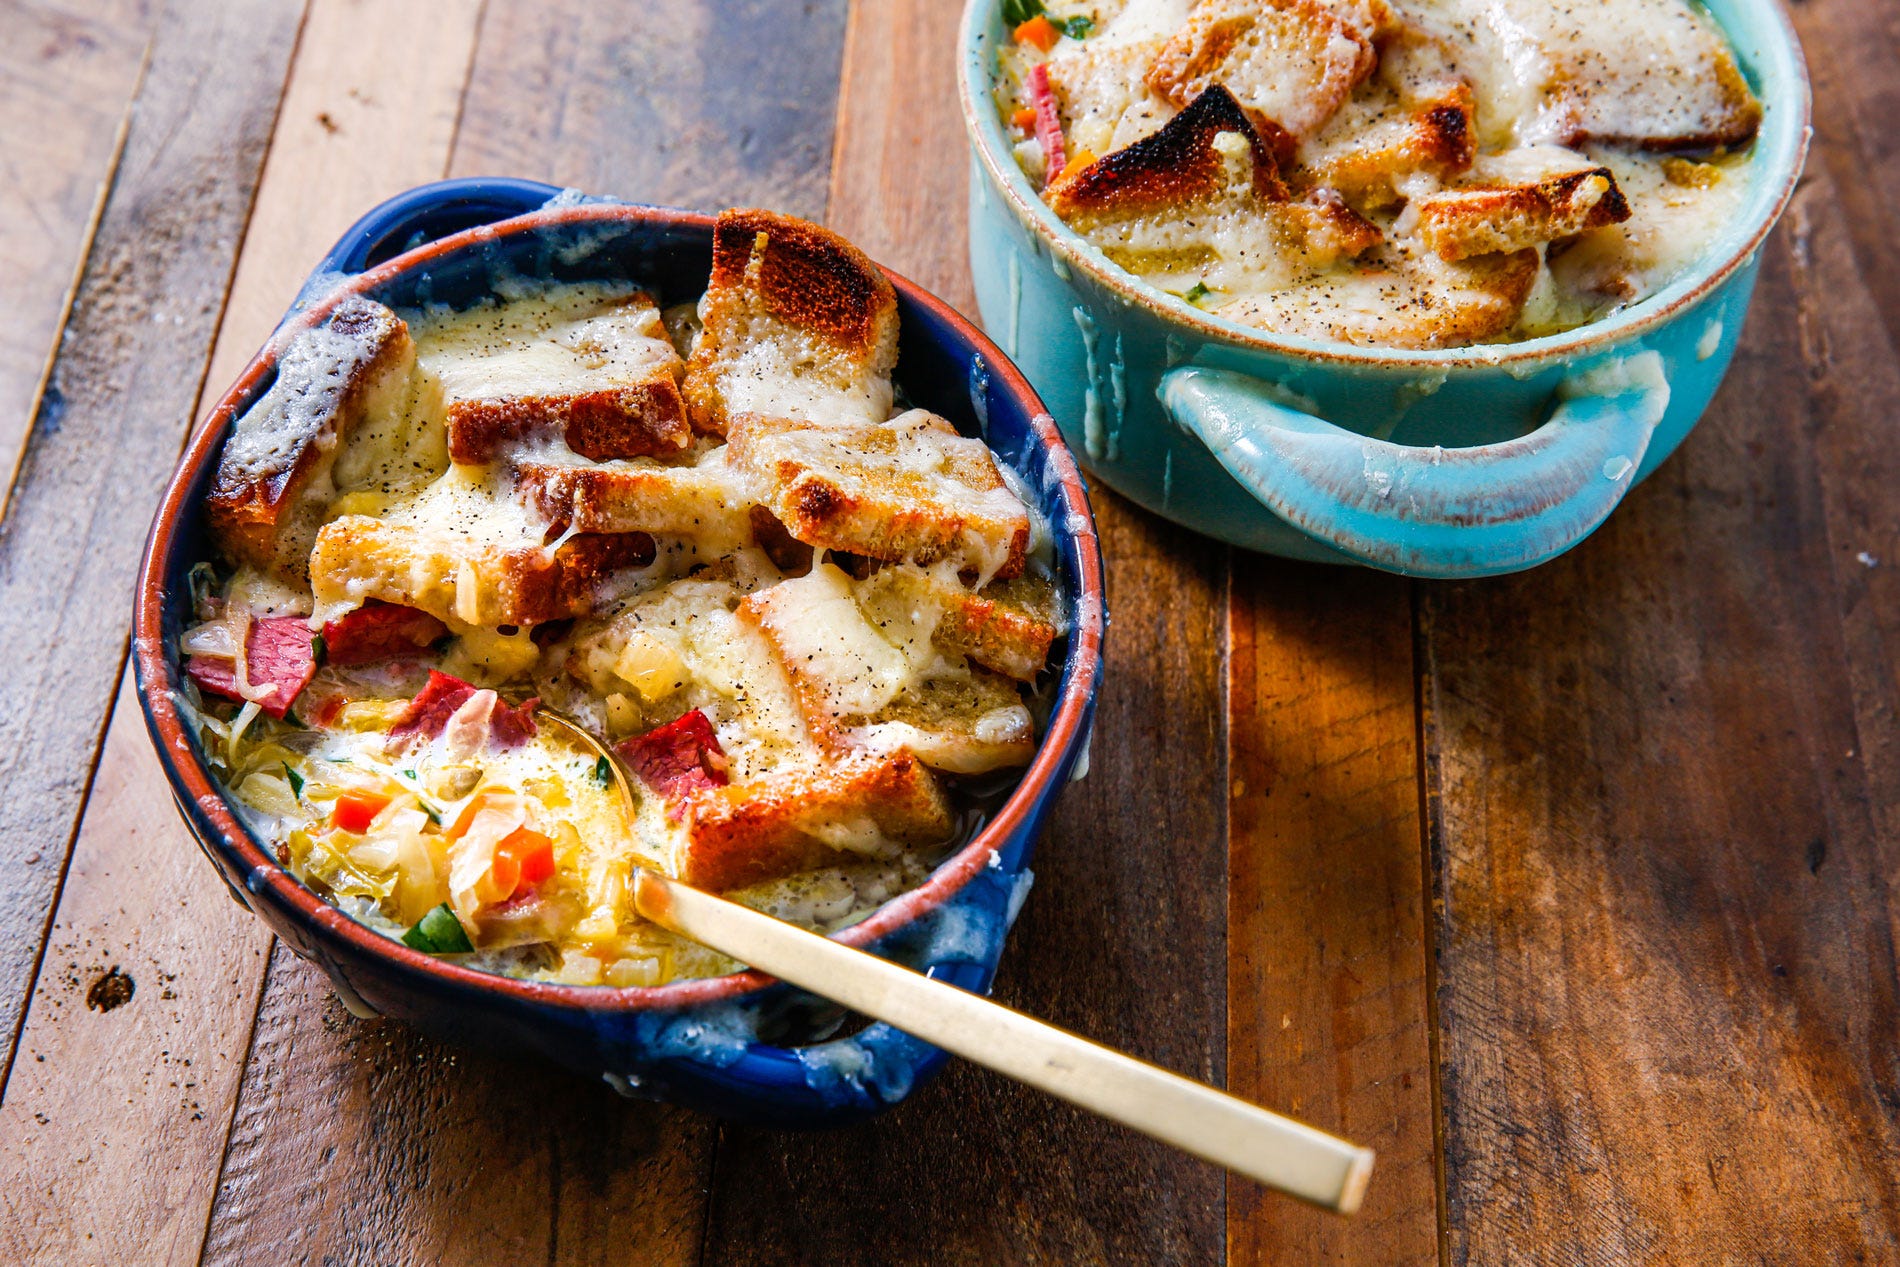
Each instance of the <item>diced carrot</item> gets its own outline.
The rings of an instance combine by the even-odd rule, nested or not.
[[[1029,44],[1046,53],[1052,49],[1061,35],[1052,23],[1043,15],[1037,15],[1014,28],[1013,37],[1016,42]]]
[[[497,880],[507,881],[509,870],[513,873],[513,884],[497,885],[507,889],[511,896],[548,878],[554,873],[555,865],[552,838],[524,826],[516,829],[495,847],[495,864]]]
[[[1097,160],[1097,156],[1090,150],[1083,149],[1070,159],[1056,179],[1065,179],[1071,175],[1079,172],[1094,164]]]
[[[496,786],[483,789],[469,800],[443,834],[445,841],[455,841],[467,832],[477,814],[495,798],[514,795],[512,789]]]
[[[1036,110],[1029,106],[1023,106],[1014,111],[1010,118],[1011,127],[1026,134],[1034,130],[1037,116]]]
[[[375,817],[389,804],[392,798],[389,794],[356,789],[351,789],[342,793],[335,803],[332,814],[333,821],[338,828],[356,834],[362,834],[367,831]]]

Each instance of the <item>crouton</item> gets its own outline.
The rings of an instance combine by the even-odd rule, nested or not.
[[[1471,83],[1455,69],[1452,50],[1445,41],[1412,25],[1397,27],[1382,44],[1377,72],[1334,116],[1330,123],[1302,147],[1292,182],[1298,187],[1331,187],[1361,209],[1386,207],[1402,200],[1397,187],[1408,177],[1422,172],[1444,179],[1468,169],[1477,149],[1476,103]]]
[[[738,608],[740,618],[758,628],[777,653],[810,733],[833,754],[908,747],[931,767],[966,775],[1026,763],[1034,749],[1033,724],[1015,683],[999,674],[966,665],[960,655],[945,656],[935,637],[947,608],[916,586],[909,601],[894,601],[898,593],[889,584],[877,587],[870,602],[863,601],[871,581],[854,582],[837,568],[822,562],[805,576],[749,595]]]
[[[1294,200],[1280,172],[1295,148],[1285,133],[1267,136],[1256,128],[1225,88],[1212,86],[1157,133],[1058,180],[1046,193],[1051,209],[1116,261],[1164,288],[1187,288],[1198,280],[1215,290],[1239,290],[1288,284],[1369,249],[1380,240],[1379,230],[1326,190]]]
[[[486,463],[524,442],[563,441],[572,452],[594,460],[682,455],[693,439],[677,381],[683,367],[649,295],[590,286],[572,287],[549,297],[521,297],[501,306],[485,305],[429,321],[417,330],[419,364],[441,383],[449,455],[459,463]]]
[[[1351,17],[1315,0],[1203,0],[1191,10],[1187,23],[1166,42],[1146,75],[1146,84],[1159,97],[1182,109],[1214,84],[1225,86],[1262,131],[1274,126],[1302,139],[1316,133],[1376,66],[1378,56],[1370,33]]]
[[[707,450],[694,465],[667,465],[647,458],[590,463],[553,458],[519,459],[513,465],[514,476],[524,496],[549,523],[582,532],[644,532],[691,537],[716,543],[744,540],[750,531],[751,499],[731,466],[724,446]]]
[[[938,570],[899,564],[884,566],[856,585],[859,601],[873,623],[888,623],[898,613],[921,608],[939,613],[931,638],[936,647],[1023,682],[1032,682],[1046,666],[1050,647],[1059,632],[1055,623],[1055,593],[1048,579],[1027,574],[974,591]]]
[[[1425,348],[1454,346],[1499,337],[1514,327],[1538,277],[1539,259],[1535,250],[1489,255],[1452,263],[1405,243],[1390,244],[1366,260],[1364,267],[1324,276],[1280,291],[1241,298],[1221,309],[1221,315],[1273,332],[1366,345]]]
[[[1029,540],[1028,511],[1005,483],[983,442],[958,436],[945,421],[915,409],[885,423],[840,430],[756,415],[736,415],[728,438],[733,464],[752,480],[759,500],[798,541],[884,560],[932,561],[953,557],[986,579],[1020,574]]]
[[[407,396],[416,353],[405,323],[385,306],[360,296],[344,298],[319,324],[294,336],[279,358],[276,379],[262,397],[238,420],[226,442],[206,505],[212,539],[229,560],[250,564],[281,579],[300,584],[307,575],[308,558],[334,489],[330,475],[341,447],[368,414],[397,411]]]
[[[1459,186],[1414,200],[1407,212],[1416,215],[1416,234],[1443,259],[1451,262],[1489,253],[1514,251],[1628,220],[1631,209],[1612,172],[1568,151],[1540,147],[1513,152],[1482,161]]]
[[[925,846],[949,840],[955,827],[951,805],[934,775],[910,752],[901,751],[878,757],[861,757],[830,766],[782,771],[752,781],[698,790],[682,801],[682,822],[672,873],[690,885],[722,892],[860,856],[891,856],[902,846]]]
[[[1660,151],[1744,145],[1754,137],[1763,115],[1720,31],[1700,8],[1677,0],[1607,0],[1584,11],[1542,0],[1489,0],[1480,15],[1511,54],[1519,78],[1540,91],[1538,115],[1522,133],[1523,140],[1575,147],[1590,142],[1635,146]]]
[[[369,598],[411,607],[445,620],[473,626],[528,626],[591,612],[616,573],[649,564],[656,555],[653,539],[642,533],[577,535],[554,549],[530,545],[509,546],[480,542],[365,516],[344,516],[322,527],[310,558],[310,580],[320,613],[341,613]]]
[[[715,231],[712,275],[699,308],[703,326],[686,366],[683,387],[694,425],[703,432],[725,434],[731,415],[763,411],[828,426],[881,421],[890,412],[899,320],[894,289],[879,268],[847,241],[809,222],[763,210],[730,210],[720,215]]]

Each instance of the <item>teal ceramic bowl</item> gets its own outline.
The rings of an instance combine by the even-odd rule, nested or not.
[[[1810,92],[1796,35],[1776,0],[1709,0],[1765,109],[1745,205],[1698,266],[1646,301],[1576,331],[1518,343],[1432,351],[1368,348],[1264,332],[1203,312],[1125,272],[1054,217],[1016,164],[991,96],[996,50],[1007,37],[997,0],[969,0],[960,35],[960,97],[973,152],[969,252],[983,324],[1041,394],[1068,442],[1094,477],[1161,516],[1240,546],[1305,560],[1356,563],[1423,577],[1478,577],[1530,568],[1576,545],[1676,448],[1707,407],[1736,349],[1758,269],[1760,247],[1797,183],[1809,142]]]

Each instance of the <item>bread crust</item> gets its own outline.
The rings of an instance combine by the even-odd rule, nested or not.
[[[950,804],[939,782],[913,753],[902,751],[875,758],[860,758],[832,766],[777,774],[746,783],[698,790],[683,801],[683,826],[674,873],[687,883],[714,891],[725,891],[827,865],[858,855],[826,838],[832,825],[851,818],[870,822],[888,841],[918,847],[948,840],[955,827]]]
[[[1631,210],[1610,169],[1593,166],[1522,183],[1469,186],[1440,192],[1416,200],[1418,236],[1443,260],[1454,261],[1491,253],[1513,251],[1629,220]]]
[[[583,615],[594,609],[604,585],[616,572],[647,565],[655,556],[655,542],[645,533],[578,534],[554,549],[461,542],[408,525],[393,524],[366,516],[344,516],[323,527],[310,560],[312,586],[321,607],[342,610],[368,598],[415,608],[445,621],[478,626],[528,626]]]
[[[329,473],[343,444],[371,409],[398,407],[406,394],[416,354],[406,324],[387,307],[361,296],[345,297],[318,325],[295,336],[279,357],[276,381],[236,424],[226,442],[205,508],[213,541],[229,562],[246,563],[298,585],[307,577],[308,559],[330,491]]]
[[[734,419],[729,439],[733,463],[753,480],[758,499],[795,539],[810,545],[886,560],[928,562],[959,555],[985,576],[1010,577],[1022,573],[1029,540],[1029,516],[1007,488],[983,442],[959,437],[944,421],[913,411],[887,423],[850,429],[818,428],[793,420],[744,414]],[[934,469],[920,472],[918,456],[934,461]],[[895,460],[900,449],[914,457],[909,463]]]
[[[1191,10],[1188,21],[1163,46],[1146,75],[1147,86],[1158,96],[1182,109],[1216,83],[1228,89],[1262,132],[1283,131],[1299,139],[1316,133],[1376,66],[1378,56],[1369,30],[1316,0],[1203,0]]]
[[[702,432],[725,434],[730,413],[748,406],[733,398],[759,388],[829,392],[849,422],[854,397],[864,397],[866,419],[873,420],[889,408],[889,375],[896,359],[898,315],[895,291],[881,269],[846,240],[806,221],[760,209],[734,209],[722,213],[715,226],[713,269],[700,309],[703,326],[684,371],[683,392],[694,426]],[[774,375],[802,379],[804,384],[758,383],[759,377]]]
[[[453,401],[447,405],[445,424],[450,457],[460,463],[489,463],[520,443],[544,437],[559,438],[577,455],[596,461],[653,456],[679,456],[689,448],[693,437],[678,384],[669,374],[641,384],[564,394]]]

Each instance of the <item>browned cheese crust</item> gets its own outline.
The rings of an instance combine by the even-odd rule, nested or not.
[[[212,538],[226,559],[255,566],[286,581],[301,583],[307,575],[308,558],[328,499],[329,472],[340,449],[371,408],[399,408],[406,395],[415,352],[405,323],[385,306],[357,295],[344,298],[320,324],[294,337],[279,358],[277,379],[239,421],[225,444],[206,507]]]

